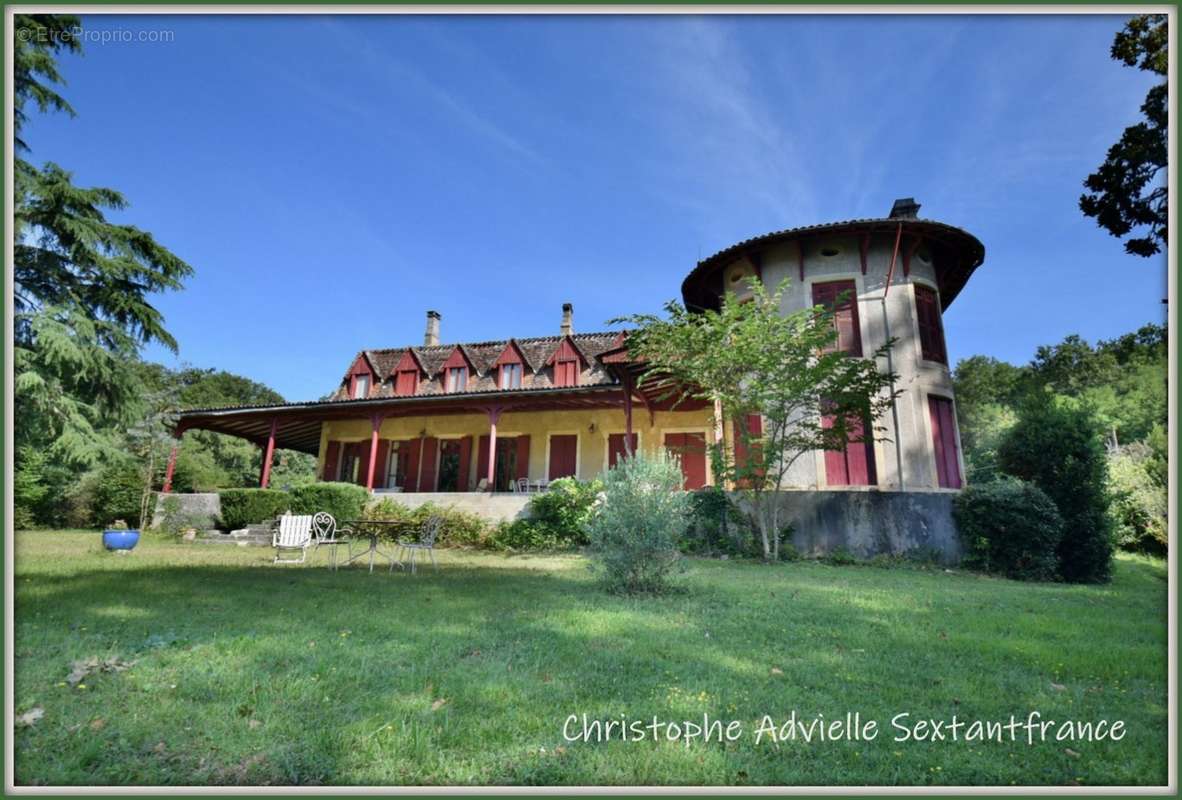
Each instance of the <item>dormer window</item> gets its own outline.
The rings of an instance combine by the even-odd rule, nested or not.
[[[448,369],[446,379],[446,392],[451,393],[462,392],[466,390],[468,372],[466,367],[452,367]]]
[[[354,376],[352,399],[359,399],[367,397],[369,390],[369,383],[370,377],[366,374],[358,374]]]
[[[517,389],[521,387],[522,377],[522,365],[519,363],[505,363],[500,366],[499,384],[499,388],[503,390],[510,389]]]
[[[554,371],[554,386],[559,387],[574,386],[578,384],[579,368],[579,364],[577,359],[563,359],[555,362]]]

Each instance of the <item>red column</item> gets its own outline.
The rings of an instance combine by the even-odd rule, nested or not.
[[[490,492],[495,490],[495,473],[497,436],[496,429],[502,410],[498,405],[487,409],[487,412],[490,425],[489,444],[489,457],[486,477],[488,484],[488,489]]]
[[[375,468],[377,460],[377,453],[379,441],[379,433],[383,417],[379,414],[373,414],[371,417],[371,438],[369,458],[366,486],[367,490],[373,491]]]
[[[260,488],[267,488],[269,483],[271,464],[275,447],[275,440],[278,424],[278,419],[272,419],[267,443],[265,447],[262,464],[260,480]]]
[[[171,492],[172,482],[174,474],[179,442],[178,440],[178,444],[174,444],[171,449],[169,457],[163,485],[162,492],[167,494]]]
[[[634,455],[631,451],[632,449],[632,437],[633,433],[632,416],[633,397],[632,399],[633,383],[630,375],[623,381],[624,387],[625,438],[624,440],[625,452],[630,457]]]

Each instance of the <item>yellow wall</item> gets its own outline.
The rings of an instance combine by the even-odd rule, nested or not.
[[[578,434],[577,477],[585,480],[595,477],[605,468],[608,435],[625,431],[624,412],[617,409],[516,412],[508,411],[502,414],[497,426],[497,438],[530,435],[529,479],[534,480],[548,477],[548,439],[551,434]],[[388,418],[381,425],[380,438],[395,440],[409,440],[423,435],[442,439],[472,436],[473,442],[469,475],[473,485],[481,476],[476,475],[479,437],[489,433],[488,418],[483,414]],[[666,432],[701,432],[712,442],[713,436],[709,410],[656,412],[651,426],[648,412],[638,405],[633,412],[633,429],[639,438],[638,449],[648,454],[655,454],[662,443]],[[370,441],[371,423],[366,419],[326,422],[322,429],[317,475],[322,473],[327,441]],[[707,479],[712,482],[710,466],[707,458]]]

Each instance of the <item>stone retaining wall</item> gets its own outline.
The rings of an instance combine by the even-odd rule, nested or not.
[[[189,517],[188,524],[196,529],[207,529],[214,528],[220,518],[220,499],[218,493],[157,493],[151,528],[158,528],[163,520],[165,498],[173,498],[179,502],[180,512]]]
[[[428,502],[443,507],[451,506],[459,510],[474,513],[494,523],[505,520],[511,520],[527,516],[526,507],[532,495],[528,494],[508,493],[448,492],[422,493],[385,492],[378,490],[373,493],[376,499],[387,498],[411,508],[416,508]]]

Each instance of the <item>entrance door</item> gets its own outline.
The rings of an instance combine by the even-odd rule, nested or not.
[[[494,491],[501,492],[511,491],[513,482],[517,479],[517,438],[502,438],[498,437],[496,447],[496,461],[494,475]]]
[[[443,440],[440,444],[438,492],[453,492],[460,491],[459,481],[460,477],[461,453],[461,444],[459,440]]]
[[[689,490],[700,489],[706,485],[706,453],[705,434],[699,433],[666,433],[664,442],[667,451],[679,457],[684,480],[683,488]]]
[[[404,487],[406,477],[409,471],[410,449],[409,442],[390,442],[390,453],[387,464],[387,473],[385,486],[389,488]]]

